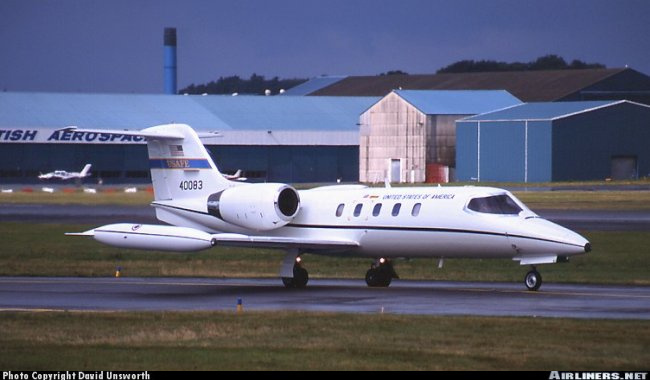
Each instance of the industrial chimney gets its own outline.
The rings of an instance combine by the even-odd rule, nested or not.
[[[177,94],[177,87],[176,42],[176,28],[165,28],[164,31],[164,94]]]

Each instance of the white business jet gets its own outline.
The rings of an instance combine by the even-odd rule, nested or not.
[[[442,260],[448,258],[508,258],[533,267],[525,276],[525,286],[531,290],[537,290],[543,280],[534,266],[568,260],[569,256],[583,254],[591,250],[590,243],[580,235],[539,217],[510,193],[502,189],[483,187],[423,187],[371,188],[361,185],[337,185],[298,191],[289,185],[281,183],[263,183],[255,184],[229,181],[220,173],[195,131],[187,125],[172,124],[152,127],[136,132],[121,132],[146,137],[155,199],[152,203],[158,219],[171,225],[149,225],[134,223],[110,224],[72,235],[91,236],[102,243],[125,248],[178,251],[197,251],[217,246],[233,246],[283,249],[287,252],[279,274],[286,287],[302,288],[308,283],[308,273],[299,257],[306,253],[329,255],[366,257],[374,260],[366,275],[367,285],[374,287],[387,287],[396,274],[390,261],[397,258],[438,258]],[[91,130],[100,133],[112,133],[104,130]]]
[[[90,174],[91,164],[86,164],[81,172],[69,172],[61,170],[55,170],[55,171],[39,175],[38,178],[43,180],[56,179],[64,180],[77,179],[81,179],[91,175]]]

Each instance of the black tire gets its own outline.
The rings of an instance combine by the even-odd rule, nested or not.
[[[378,267],[376,268],[372,268],[367,271],[366,276],[366,282],[369,287],[387,287],[390,285],[392,278],[390,271],[384,270],[386,268]]]
[[[309,278],[307,270],[301,267],[296,265],[293,269],[294,278],[282,277],[282,282],[286,288],[305,288],[308,282]]]
[[[377,270],[373,268],[370,268],[366,273],[365,279],[368,287],[376,287],[378,286],[377,275]]]
[[[284,286],[287,288],[294,288],[294,279],[292,278],[286,277],[282,277],[282,281]]]
[[[524,279],[524,283],[528,290],[533,291],[537,291],[541,286],[542,282],[542,278],[540,273],[535,270],[531,270],[525,275]]]
[[[379,286],[380,287],[389,287],[392,281],[392,276],[388,276],[384,274],[384,275],[381,276],[381,280]]]
[[[294,283],[294,287],[297,288],[302,288],[306,287],[307,284],[309,279],[308,271],[305,269],[299,266],[294,266],[294,279],[293,277]]]

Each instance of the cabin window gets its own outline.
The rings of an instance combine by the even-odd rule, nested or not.
[[[356,218],[357,217],[361,214],[361,209],[362,211],[363,204],[360,203],[355,206],[353,214]]]
[[[394,205],[392,209],[392,216],[398,216],[401,207],[401,203],[398,203]]]
[[[373,210],[372,215],[376,217],[377,216],[379,216],[381,209],[382,205],[381,203],[377,203],[374,207]]]
[[[336,216],[340,218],[343,213],[345,204],[339,204],[336,210]]]
[[[417,217],[419,214],[421,206],[421,203],[416,203],[413,207],[411,212],[412,216]]]
[[[476,198],[472,199],[468,204],[467,208],[473,211],[483,213],[509,215],[518,215],[522,210],[511,197],[505,194],[499,195]]]

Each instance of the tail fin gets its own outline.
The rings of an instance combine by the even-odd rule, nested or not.
[[[192,198],[206,196],[232,186],[232,182],[228,181],[219,171],[197,134],[190,126],[182,124],[169,124],[148,128],[142,131],[147,133],[147,143],[150,167],[155,200],[164,200]],[[158,137],[150,137],[155,134],[166,135],[178,135],[182,138]]]
[[[80,173],[80,177],[86,177],[88,174],[90,170],[92,165],[90,164],[86,164]]]

